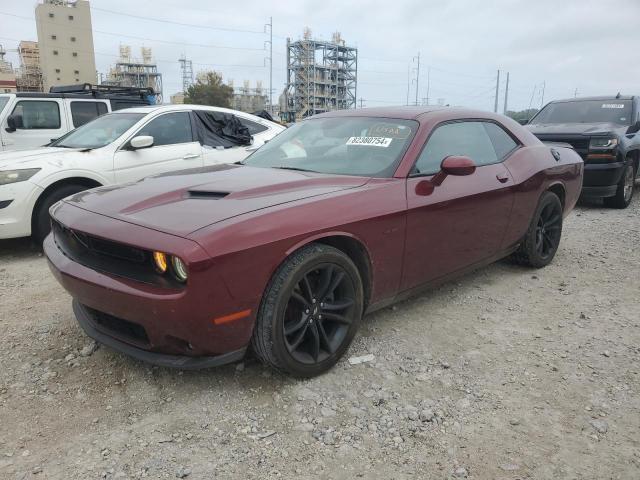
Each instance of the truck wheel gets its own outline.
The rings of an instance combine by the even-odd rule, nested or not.
[[[54,190],[45,196],[38,204],[34,213],[32,223],[32,237],[40,247],[51,229],[49,210],[52,205],[65,198],[81,191],[87,190],[87,186],[73,184],[64,185]]]
[[[541,197],[529,228],[518,250],[512,255],[512,259],[519,264],[536,268],[544,267],[551,262],[555,255],[561,238],[563,219],[563,210],[561,201],[555,193],[546,190]]]
[[[286,259],[274,275],[266,288],[257,318],[251,343],[252,349],[261,361],[286,373],[298,377],[311,377],[327,371],[341,358],[348,348],[358,328],[363,312],[363,285],[358,270],[350,258],[341,251],[323,244],[312,244],[303,248]]]
[[[634,167],[632,162],[628,162],[621,179],[617,187],[616,194],[612,197],[604,198],[604,205],[611,208],[623,209],[628,207],[633,197],[635,174]]]

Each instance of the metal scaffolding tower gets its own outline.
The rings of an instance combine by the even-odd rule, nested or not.
[[[194,76],[193,72],[192,61],[187,59],[183,54],[179,60],[182,74],[182,91],[185,95],[188,89],[194,82]]]
[[[356,108],[357,82],[357,48],[346,46],[339,33],[334,33],[331,42],[311,39],[311,32],[306,29],[302,40],[292,42],[287,38],[287,64],[288,74],[287,85],[284,92],[284,106],[279,114],[284,121],[293,122],[315,114],[333,110]]]
[[[115,66],[110,70],[107,81],[103,84],[131,87],[146,88],[151,87],[156,93],[156,99],[157,103],[162,103],[162,74],[157,71],[157,65],[153,62],[151,48],[141,47],[142,61],[133,59],[131,55],[131,48],[125,45],[120,47],[120,57]]]
[[[40,66],[40,59],[38,43],[30,41],[21,41],[18,46],[18,50],[20,61],[20,66],[17,73],[17,90],[21,92],[41,92],[43,88],[42,72]]]

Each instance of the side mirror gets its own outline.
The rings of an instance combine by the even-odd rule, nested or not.
[[[131,141],[129,142],[131,149],[135,150],[147,148],[152,147],[154,143],[154,138],[152,136],[140,135],[142,136],[137,136],[131,139]]]
[[[523,126],[528,124],[529,122],[529,120],[527,119],[520,119],[516,121],[521,125],[523,125]]]
[[[640,131],[640,120],[638,121],[636,121],[633,125],[629,126],[626,132],[626,134],[634,134]]]
[[[472,175],[476,171],[476,166],[472,159],[466,156],[449,156],[444,158],[441,164],[441,171],[447,175],[460,176]]]
[[[5,130],[10,133],[14,132],[18,129],[23,127],[23,119],[21,115],[17,114],[12,114],[14,115],[10,115],[7,119],[7,123],[8,127]]]

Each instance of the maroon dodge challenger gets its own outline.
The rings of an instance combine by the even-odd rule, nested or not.
[[[519,263],[539,268],[551,262],[559,245],[563,220],[578,200],[584,165],[578,153],[561,145],[545,145],[511,119],[490,113],[451,108],[402,107],[340,111],[317,115],[286,130],[241,163],[164,174],[128,184],[84,191],[58,203],[51,208],[52,232],[43,244],[53,273],[72,297],[76,319],[89,336],[112,348],[148,362],[185,369],[215,366],[241,359],[249,347],[265,363],[296,376],[307,377],[326,371],[346,352],[364,314],[415,294],[424,288],[510,255]]]

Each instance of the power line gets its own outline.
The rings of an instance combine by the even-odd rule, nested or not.
[[[250,33],[257,34],[263,34],[266,32],[254,30],[238,29],[234,28],[210,26],[186,23],[157,18],[120,12],[98,7],[92,5],[90,10],[94,10],[122,16],[161,23],[187,27],[230,32]]]
[[[111,32],[93,29],[86,27],[76,27],[82,29],[91,30],[95,33],[112,36],[129,38],[146,41],[185,46],[189,46],[207,48],[252,51],[265,51],[264,46],[261,48],[239,47],[205,44],[199,44],[166,40],[160,39],[156,39],[120,33]],[[0,15],[8,16],[25,20],[33,21],[34,18],[0,11]],[[52,24],[56,22],[43,21],[43,23],[48,23]]]

